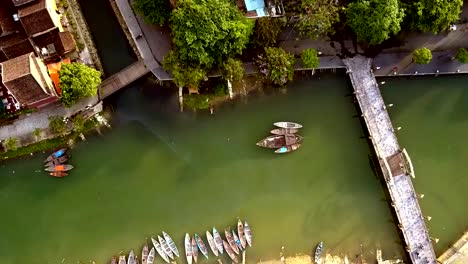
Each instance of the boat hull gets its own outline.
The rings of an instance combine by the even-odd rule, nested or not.
[[[320,242],[317,246],[315,252],[314,260],[316,264],[319,264],[320,262],[321,255],[323,250],[323,242]]]
[[[301,147],[301,144],[297,143],[289,146],[282,146],[282,147],[275,150],[275,153],[280,154],[289,153],[294,151]]]
[[[64,164],[62,165],[58,165],[45,168],[45,171],[51,172],[56,171],[68,171],[74,168],[72,165]]]
[[[204,243],[200,237],[196,234],[194,235],[196,243],[200,252],[208,259],[208,251],[205,244]]]
[[[170,236],[166,233],[163,230],[163,236],[166,241],[168,244],[172,252],[178,257],[179,257],[179,253],[177,248],[174,242]]]
[[[216,245],[213,237],[209,231],[206,231],[206,235],[208,243],[212,251],[215,256],[218,256],[218,249]]]
[[[303,138],[302,136],[295,134],[288,134],[286,135],[277,135],[269,136],[256,143],[257,146],[268,148],[273,148],[277,149],[282,147],[285,146],[291,145],[302,142]]]
[[[278,128],[270,131],[271,134],[279,135],[294,134],[298,132],[299,130],[300,129],[292,128]]]
[[[228,243],[233,251],[237,254],[239,254],[239,250],[231,233],[227,230],[225,230],[225,236],[226,238]]]
[[[247,242],[250,247],[252,246],[252,232],[250,227],[248,223],[247,222],[246,220],[244,224],[244,229],[245,237]]]
[[[46,158],[45,163],[48,162],[53,161],[51,160],[56,159],[60,157],[66,153],[67,149],[68,148],[63,148],[61,149],[60,149],[54,152]]]
[[[45,164],[45,167],[49,167],[59,165],[65,163],[67,160],[68,162],[68,156],[64,155],[65,156],[62,156],[56,159],[54,159],[50,161]]]
[[[173,260],[174,258],[174,256],[169,246],[165,240],[160,236],[158,234],[158,240],[164,252],[167,256]]]
[[[239,238],[234,230],[232,230],[232,232],[233,238],[236,244],[240,251],[244,250],[243,249],[243,247],[242,246]]]
[[[223,241],[220,235],[216,229],[217,228],[213,227],[213,235],[216,246],[218,250],[222,255],[223,253]]]
[[[156,239],[152,238],[151,239],[153,244],[155,249],[156,249],[157,252],[163,259],[164,260],[168,263],[170,262],[167,255],[165,253],[162,247]]]
[[[274,126],[281,128],[292,128],[299,129],[303,127],[302,125],[297,123],[291,122],[277,122],[273,124],[275,125]]]
[[[191,242],[190,235],[187,233],[186,232],[184,243],[186,255],[187,262],[188,264],[192,264],[192,251],[193,253]]]
[[[237,257],[236,256],[231,247],[229,243],[224,240],[223,241],[223,245],[225,250],[230,258],[236,263],[238,263]]]
[[[148,257],[149,253],[149,248],[147,244],[146,243],[143,247],[141,256],[142,264],[146,264],[147,262]]]
[[[242,247],[243,248],[245,249],[246,247],[247,242],[246,244],[246,242],[244,230],[244,226],[241,220],[239,218],[238,223],[238,233],[239,237]]]
[[[147,264],[152,264],[154,263],[155,255],[155,249],[156,248],[152,247],[147,258],[146,263]]]
[[[195,238],[192,238],[191,244],[192,246],[192,251],[193,261],[194,259],[195,263],[197,263],[198,253],[198,248],[197,244],[195,240]]]

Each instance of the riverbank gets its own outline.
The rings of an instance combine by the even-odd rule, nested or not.
[[[402,263],[402,260],[379,260],[377,257],[373,260],[368,262],[359,255],[353,257],[346,255],[333,255],[328,253],[323,255],[321,259],[321,264],[357,264],[374,263],[378,262],[380,264],[391,264]],[[313,256],[309,255],[299,255],[292,257],[287,257],[283,259],[279,259],[266,261],[261,261],[256,264],[315,264]]]
[[[463,236],[456,242],[445,252],[438,258],[438,262],[444,264],[449,264],[468,263],[468,231],[463,234]]]

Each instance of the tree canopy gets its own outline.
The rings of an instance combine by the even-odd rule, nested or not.
[[[464,48],[460,48],[457,50],[456,59],[461,63],[468,63],[468,50]]]
[[[133,7],[137,13],[141,14],[144,18],[145,22],[152,24],[157,24],[162,25],[169,19],[170,15],[170,8],[169,4],[167,0],[133,0]]]
[[[304,49],[301,55],[302,62],[305,67],[314,69],[318,67],[319,65],[318,53],[314,48]]]
[[[65,123],[63,119],[64,119],[63,117],[59,116],[49,116],[48,121],[49,119],[49,129],[54,133],[60,134],[64,134],[66,132],[67,128]]]
[[[448,29],[450,25],[458,20],[460,15],[463,2],[463,0],[421,0],[417,1],[410,1],[407,5],[407,22],[410,30],[420,30],[426,32],[432,32],[436,34],[441,31]]]
[[[279,18],[263,17],[256,20],[253,37],[253,42],[255,46],[260,47],[264,47],[275,46],[277,42],[278,37],[286,23],[286,20],[283,18]]]
[[[293,55],[280,48],[268,47],[265,48],[267,76],[269,80],[273,83],[277,85],[285,85],[288,81],[292,81],[294,72],[294,67],[295,59]]]
[[[59,74],[59,79],[60,87],[62,91],[62,103],[67,107],[69,107],[75,103],[80,99],[84,97],[93,96],[97,93],[98,86],[101,82],[101,73],[93,68],[92,68],[80,63],[73,63],[69,64],[62,64]]]
[[[241,80],[244,74],[244,66],[242,62],[242,61],[236,59],[230,58],[229,57],[221,66],[221,72],[224,79],[232,81],[237,81]]]
[[[357,35],[358,40],[367,42],[372,45],[379,44],[388,39],[392,35],[396,34],[401,30],[400,23],[402,22],[404,15],[403,9],[401,8],[398,0],[358,0],[358,1],[350,3],[346,11],[347,23]]]
[[[301,6],[302,10],[299,16],[299,21],[296,25],[301,35],[306,36],[313,39],[316,39],[321,36],[324,36],[330,33],[334,33],[333,24],[339,21],[339,8],[336,0],[302,0]]]
[[[198,66],[184,65],[184,63],[180,61],[180,57],[178,55],[176,51],[170,51],[168,55],[164,58],[163,65],[164,69],[172,72],[174,78],[173,80],[175,84],[179,87],[191,86],[192,87],[198,89],[199,84],[205,77],[206,71]]]
[[[424,48],[420,48],[413,51],[413,61],[417,64],[429,64],[432,59],[432,52],[428,48],[422,47]]]

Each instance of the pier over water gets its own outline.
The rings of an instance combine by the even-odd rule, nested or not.
[[[347,68],[357,101],[359,105],[369,133],[369,137],[376,152],[380,167],[382,171],[391,200],[391,204],[398,219],[398,226],[402,233],[405,241],[405,247],[413,264],[435,264],[437,261],[430,237],[426,228],[423,215],[418,202],[418,197],[415,191],[410,177],[414,177],[414,170],[410,159],[405,149],[401,149],[395,134],[390,118],[388,114],[375,77],[371,70],[371,59],[358,55],[352,58],[348,58],[343,60]]]

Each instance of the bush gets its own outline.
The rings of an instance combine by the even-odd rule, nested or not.
[[[432,59],[432,52],[428,48],[422,47],[424,48],[420,48],[413,51],[413,61],[417,64],[429,64]]]
[[[302,62],[305,67],[314,69],[319,67],[319,63],[318,54],[316,50],[312,48],[310,48],[305,50],[304,50],[301,55]]]
[[[72,121],[73,125],[73,130],[78,133],[80,133],[84,131],[85,129],[85,123],[86,121],[82,116],[78,115],[74,117]]]
[[[468,51],[464,48],[460,48],[457,50],[456,59],[461,63],[468,63]]]
[[[6,149],[9,150],[15,151],[18,147],[18,139],[14,137],[10,137],[5,140],[3,144]]]
[[[219,82],[214,85],[212,89],[213,91],[213,95],[216,96],[223,96],[228,94],[228,89],[227,84],[224,80],[223,82]]]
[[[271,82],[276,85],[284,85],[289,81],[293,80],[295,57],[281,48],[265,47],[266,65],[266,71],[263,69],[261,69]]]
[[[209,98],[207,95],[197,94],[192,94],[185,97],[184,98],[184,106],[185,104],[188,108],[196,110],[197,109],[205,109],[209,108],[210,102]]]
[[[66,130],[66,124],[61,116],[49,116],[48,121],[49,119],[49,127],[52,132],[58,134],[65,134]]]
[[[35,138],[38,139],[40,137],[41,133],[41,129],[37,128],[35,129],[34,129],[33,133],[32,133]]]

